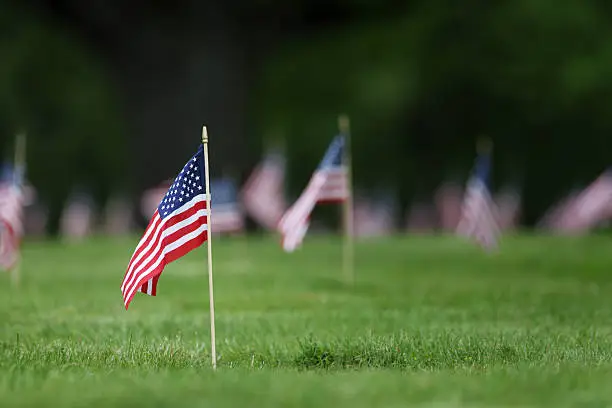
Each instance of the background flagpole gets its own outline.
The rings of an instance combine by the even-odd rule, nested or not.
[[[353,205],[352,167],[351,146],[350,128],[349,119],[347,115],[341,115],[338,120],[338,124],[340,132],[345,138],[344,161],[347,171],[347,178],[348,198],[344,201],[343,210],[344,240],[343,251],[343,273],[346,282],[352,284],[354,280],[354,261],[353,234],[354,228]]]
[[[202,134],[202,141],[204,153],[206,198],[207,209],[208,213],[207,222],[207,244],[208,254],[207,258],[208,264],[209,291],[210,313],[211,343],[212,366],[215,370],[217,363],[216,352],[215,327],[214,301],[213,292],[213,280],[212,257],[211,242],[212,238],[211,221],[211,198],[209,176],[208,143],[207,127],[203,125]]]
[[[15,142],[15,158],[13,172],[14,183],[18,183],[23,195],[23,187],[25,171],[26,139],[25,133],[21,132],[16,135]],[[17,261],[12,270],[11,275],[13,286],[18,287],[21,280],[21,255],[19,250]]]

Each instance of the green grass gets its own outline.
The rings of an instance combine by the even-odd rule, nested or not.
[[[523,236],[506,238],[499,254],[487,255],[469,243],[450,237],[410,237],[357,242],[355,283],[349,287],[342,282],[340,242],[334,239],[310,238],[299,252],[284,255],[274,240],[217,239],[213,244],[218,364],[217,372],[211,371],[206,254],[204,247],[166,268],[156,298],[137,294],[128,312],[124,311],[119,286],[137,238],[97,239],[84,244],[32,243],[25,244],[22,286],[12,290],[8,276],[0,276],[0,406],[165,407],[234,407],[277,406],[287,407],[522,406],[563,406],[600,407],[612,405],[612,238],[603,235],[584,238],[552,238]]]

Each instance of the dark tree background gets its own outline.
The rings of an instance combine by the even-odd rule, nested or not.
[[[612,149],[612,3],[605,0],[549,2],[528,0],[469,1],[435,0],[390,1],[341,0],[175,1],[69,0],[5,0],[0,5],[0,152],[6,157],[12,149],[12,135],[21,128],[28,131],[28,175],[50,207],[56,222],[64,199],[74,185],[88,185],[101,203],[114,192],[125,192],[135,197],[144,189],[171,175],[198,141],[201,124],[208,124],[211,138],[212,176],[228,173],[246,176],[269,139],[284,137],[289,157],[292,193],[302,187],[336,129],[336,117],[340,112],[351,115],[356,184],[368,188],[390,184],[399,186],[404,205],[415,197],[427,197],[442,180],[455,176],[464,181],[473,162],[475,139],[484,134],[494,139],[495,185],[515,184],[523,190],[525,223],[530,224],[555,200],[574,186],[588,183],[610,164]]]

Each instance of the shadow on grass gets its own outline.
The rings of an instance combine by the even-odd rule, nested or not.
[[[300,342],[300,352],[295,356],[294,363],[299,369],[348,369],[371,368],[390,368],[414,370],[423,369],[446,369],[467,368],[484,369],[491,366],[500,365],[512,365],[538,357],[539,352],[535,350],[526,352],[521,350],[517,346],[503,343],[489,344],[474,342],[464,343],[440,342],[426,342],[419,338],[407,339],[397,342],[393,342],[378,340],[364,341],[352,343],[323,343],[310,338]]]

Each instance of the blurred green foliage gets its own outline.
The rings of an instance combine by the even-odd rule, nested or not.
[[[264,135],[271,129],[283,128],[288,142],[296,191],[302,187],[336,128],[336,114],[346,112],[352,117],[354,168],[357,184],[369,185],[392,182],[401,188],[404,203],[416,196],[428,194],[447,177],[458,175],[465,180],[473,162],[475,139],[485,133],[495,141],[495,184],[514,183],[523,188],[527,205],[526,218],[532,221],[560,194],[575,183],[588,183],[610,163],[612,152],[612,4],[604,1],[567,0],[563,2],[522,0],[486,2],[474,1],[429,0],[412,3],[405,11],[399,8],[396,17],[324,29],[308,39],[287,41],[285,48],[267,63],[258,98],[260,126]]]
[[[64,200],[72,188],[78,185],[87,185],[98,201],[102,201],[110,194],[111,186],[121,188],[125,149],[124,126],[118,110],[119,104],[111,83],[104,71],[101,60],[65,28],[48,21],[44,21],[5,5],[0,14],[0,53],[2,60],[0,67],[0,127],[2,158],[12,161],[13,137],[17,131],[27,132],[27,177],[36,187],[42,199],[49,205],[54,229]]]
[[[307,27],[293,31],[282,25],[262,28],[255,18],[240,26],[245,49],[252,46],[253,64],[240,68],[253,88],[248,116],[255,119],[254,136],[286,136],[292,194],[302,189],[336,129],[337,114],[346,113],[351,116],[355,183],[362,187],[399,186],[403,207],[416,197],[425,198],[444,180],[452,176],[465,181],[473,162],[476,138],[486,134],[494,140],[494,185],[513,183],[522,188],[526,206],[526,221],[533,221],[557,198],[574,185],[588,183],[610,164],[612,145],[612,5],[608,0],[565,0],[562,5],[555,1],[511,0],[486,1],[414,0],[408,2],[349,0],[331,2],[266,0],[240,5],[243,14],[264,13],[279,17],[312,14],[314,9],[340,10],[333,23]],[[4,159],[11,156],[14,133],[22,129],[28,133],[28,174],[56,218],[63,201],[73,185],[88,184],[100,202],[114,189],[130,189],[134,182],[128,176],[126,130],[130,123],[124,107],[127,95],[122,95],[105,67],[112,65],[77,29],[43,14],[5,3],[0,14],[0,153]],[[199,19],[190,19],[173,27],[188,36],[201,29]],[[249,34],[260,30],[273,34],[274,42],[250,40]],[[176,48],[177,55],[193,53],[197,43],[186,41]],[[194,122],[209,114],[196,107],[176,105],[176,109],[193,109]],[[212,61],[225,50],[212,48],[206,58]],[[249,160],[260,158],[253,137]],[[161,112],[149,112],[160,123],[170,120]],[[130,166],[143,166],[137,159]],[[188,1],[179,6],[189,10]],[[212,74],[206,81],[217,81]]]

